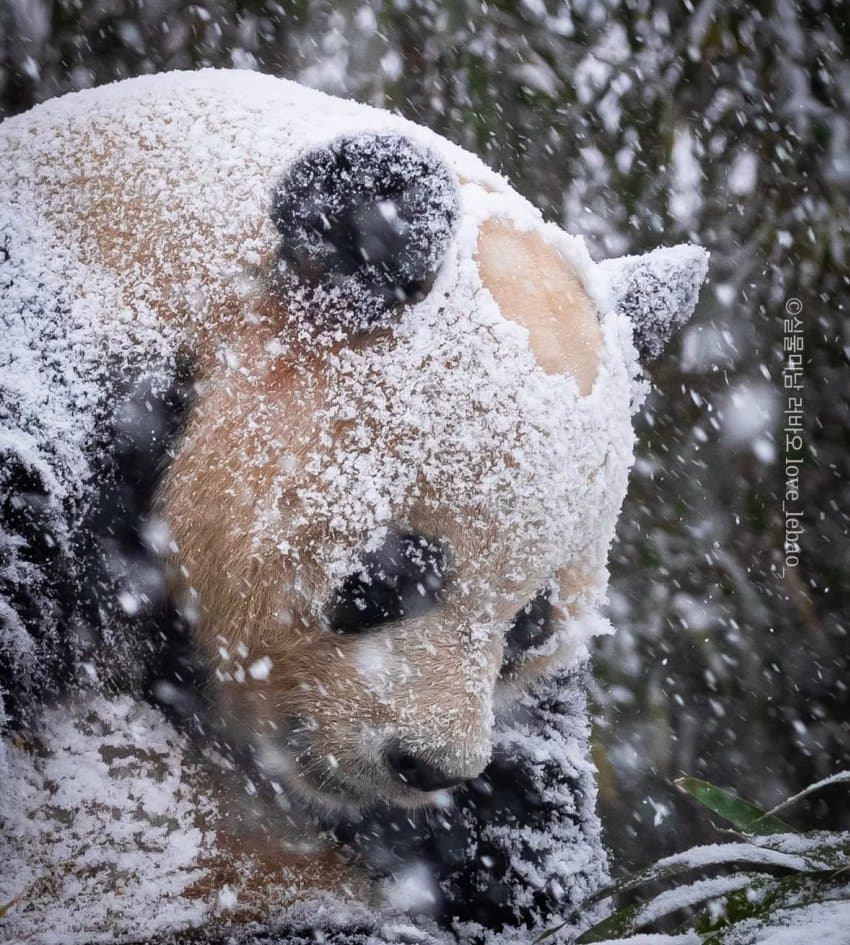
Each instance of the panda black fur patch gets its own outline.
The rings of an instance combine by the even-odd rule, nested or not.
[[[182,363],[137,381],[128,391],[117,377],[109,386],[114,401],[87,446],[84,467],[89,485],[75,501],[61,490],[69,474],[47,447],[37,452],[30,445],[46,439],[38,421],[10,384],[0,382],[0,555],[0,732],[6,720],[21,729],[37,719],[39,707],[81,674],[82,664],[104,681],[120,678],[127,687],[146,690],[159,702],[164,683],[168,683],[168,708],[182,711],[198,685],[198,673],[192,657],[187,632],[167,597],[161,566],[145,537],[154,491],[192,405],[190,367]]]
[[[401,135],[376,133],[342,137],[328,147],[309,152],[296,161],[277,184],[272,205],[272,218],[282,236],[280,274],[282,292],[288,300],[306,289],[314,320],[320,311],[324,319],[356,328],[373,325],[397,305],[419,301],[427,294],[458,223],[460,210],[457,182],[451,169],[433,152]]]

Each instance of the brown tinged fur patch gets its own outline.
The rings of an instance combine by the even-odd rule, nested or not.
[[[579,279],[567,261],[536,232],[522,232],[493,217],[482,224],[478,242],[478,259],[482,282],[492,294],[505,317],[519,322],[529,330],[529,347],[545,372],[551,374],[569,372],[577,379],[581,393],[586,396],[592,389],[597,373],[598,353],[602,345],[602,336],[596,313]]]

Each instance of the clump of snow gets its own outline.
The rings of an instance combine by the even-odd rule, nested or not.
[[[723,396],[718,406],[718,421],[721,426],[721,435],[732,446],[738,448],[761,441],[774,429],[780,410],[780,397],[774,387],[765,382],[756,381],[752,382],[741,382],[731,387]]]
[[[728,174],[728,188],[735,196],[745,196],[751,194],[755,189],[758,177],[758,157],[751,151],[743,150],[737,154]]]
[[[230,910],[234,908],[238,901],[238,896],[230,886],[226,884],[219,890],[217,898],[218,907],[223,910]]]
[[[415,864],[396,873],[382,884],[382,894],[384,903],[391,908],[403,911],[427,913],[432,909],[438,898],[433,878],[429,870],[422,864]]]
[[[702,183],[702,172],[696,152],[700,146],[699,142],[687,127],[677,129],[671,155],[672,171],[672,182],[669,207],[671,215],[684,227],[692,226],[699,212],[702,201],[701,187]]]
[[[268,657],[263,657],[256,661],[249,666],[248,671],[250,677],[256,680],[264,680],[268,678],[272,667],[272,660]]]

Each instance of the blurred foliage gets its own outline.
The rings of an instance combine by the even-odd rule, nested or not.
[[[626,867],[707,836],[708,826],[686,815],[668,782],[684,770],[730,782],[765,805],[850,761],[848,622],[850,611],[850,399],[848,289],[850,158],[850,6],[826,2],[692,0],[492,0],[231,1],[219,0],[0,0],[0,106],[7,115],[62,92],[142,73],[208,65],[259,69],[400,111],[481,154],[551,217],[587,237],[597,258],[692,239],[713,251],[710,278],[696,318],[667,358],[651,369],[655,390],[639,419],[638,459],[612,560],[611,615],[620,632],[597,652],[598,750],[602,810],[612,848]],[[805,454],[800,501],[806,525],[799,568],[784,568],[785,447],[783,429],[786,302],[801,301],[805,352]],[[829,793],[808,804],[811,823],[850,821],[848,807]]]

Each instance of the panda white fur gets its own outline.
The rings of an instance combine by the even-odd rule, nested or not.
[[[0,898],[18,899],[5,920],[13,934],[44,941],[129,940],[260,920],[282,941],[297,941],[318,917],[341,942],[397,935],[530,937],[573,910],[605,876],[580,675],[590,637],[603,631],[607,554],[632,459],[631,413],[640,394],[638,355],[657,356],[668,334],[692,312],[706,266],[704,251],[689,246],[596,265],[582,242],[555,227],[473,156],[399,117],[253,73],[201,71],[137,79],[50,102],[0,125],[0,320],[8,343],[0,361],[0,678],[8,719],[0,813],[4,822]],[[387,918],[400,910],[435,917],[437,925],[407,931]],[[361,907],[321,905],[328,894]]]

